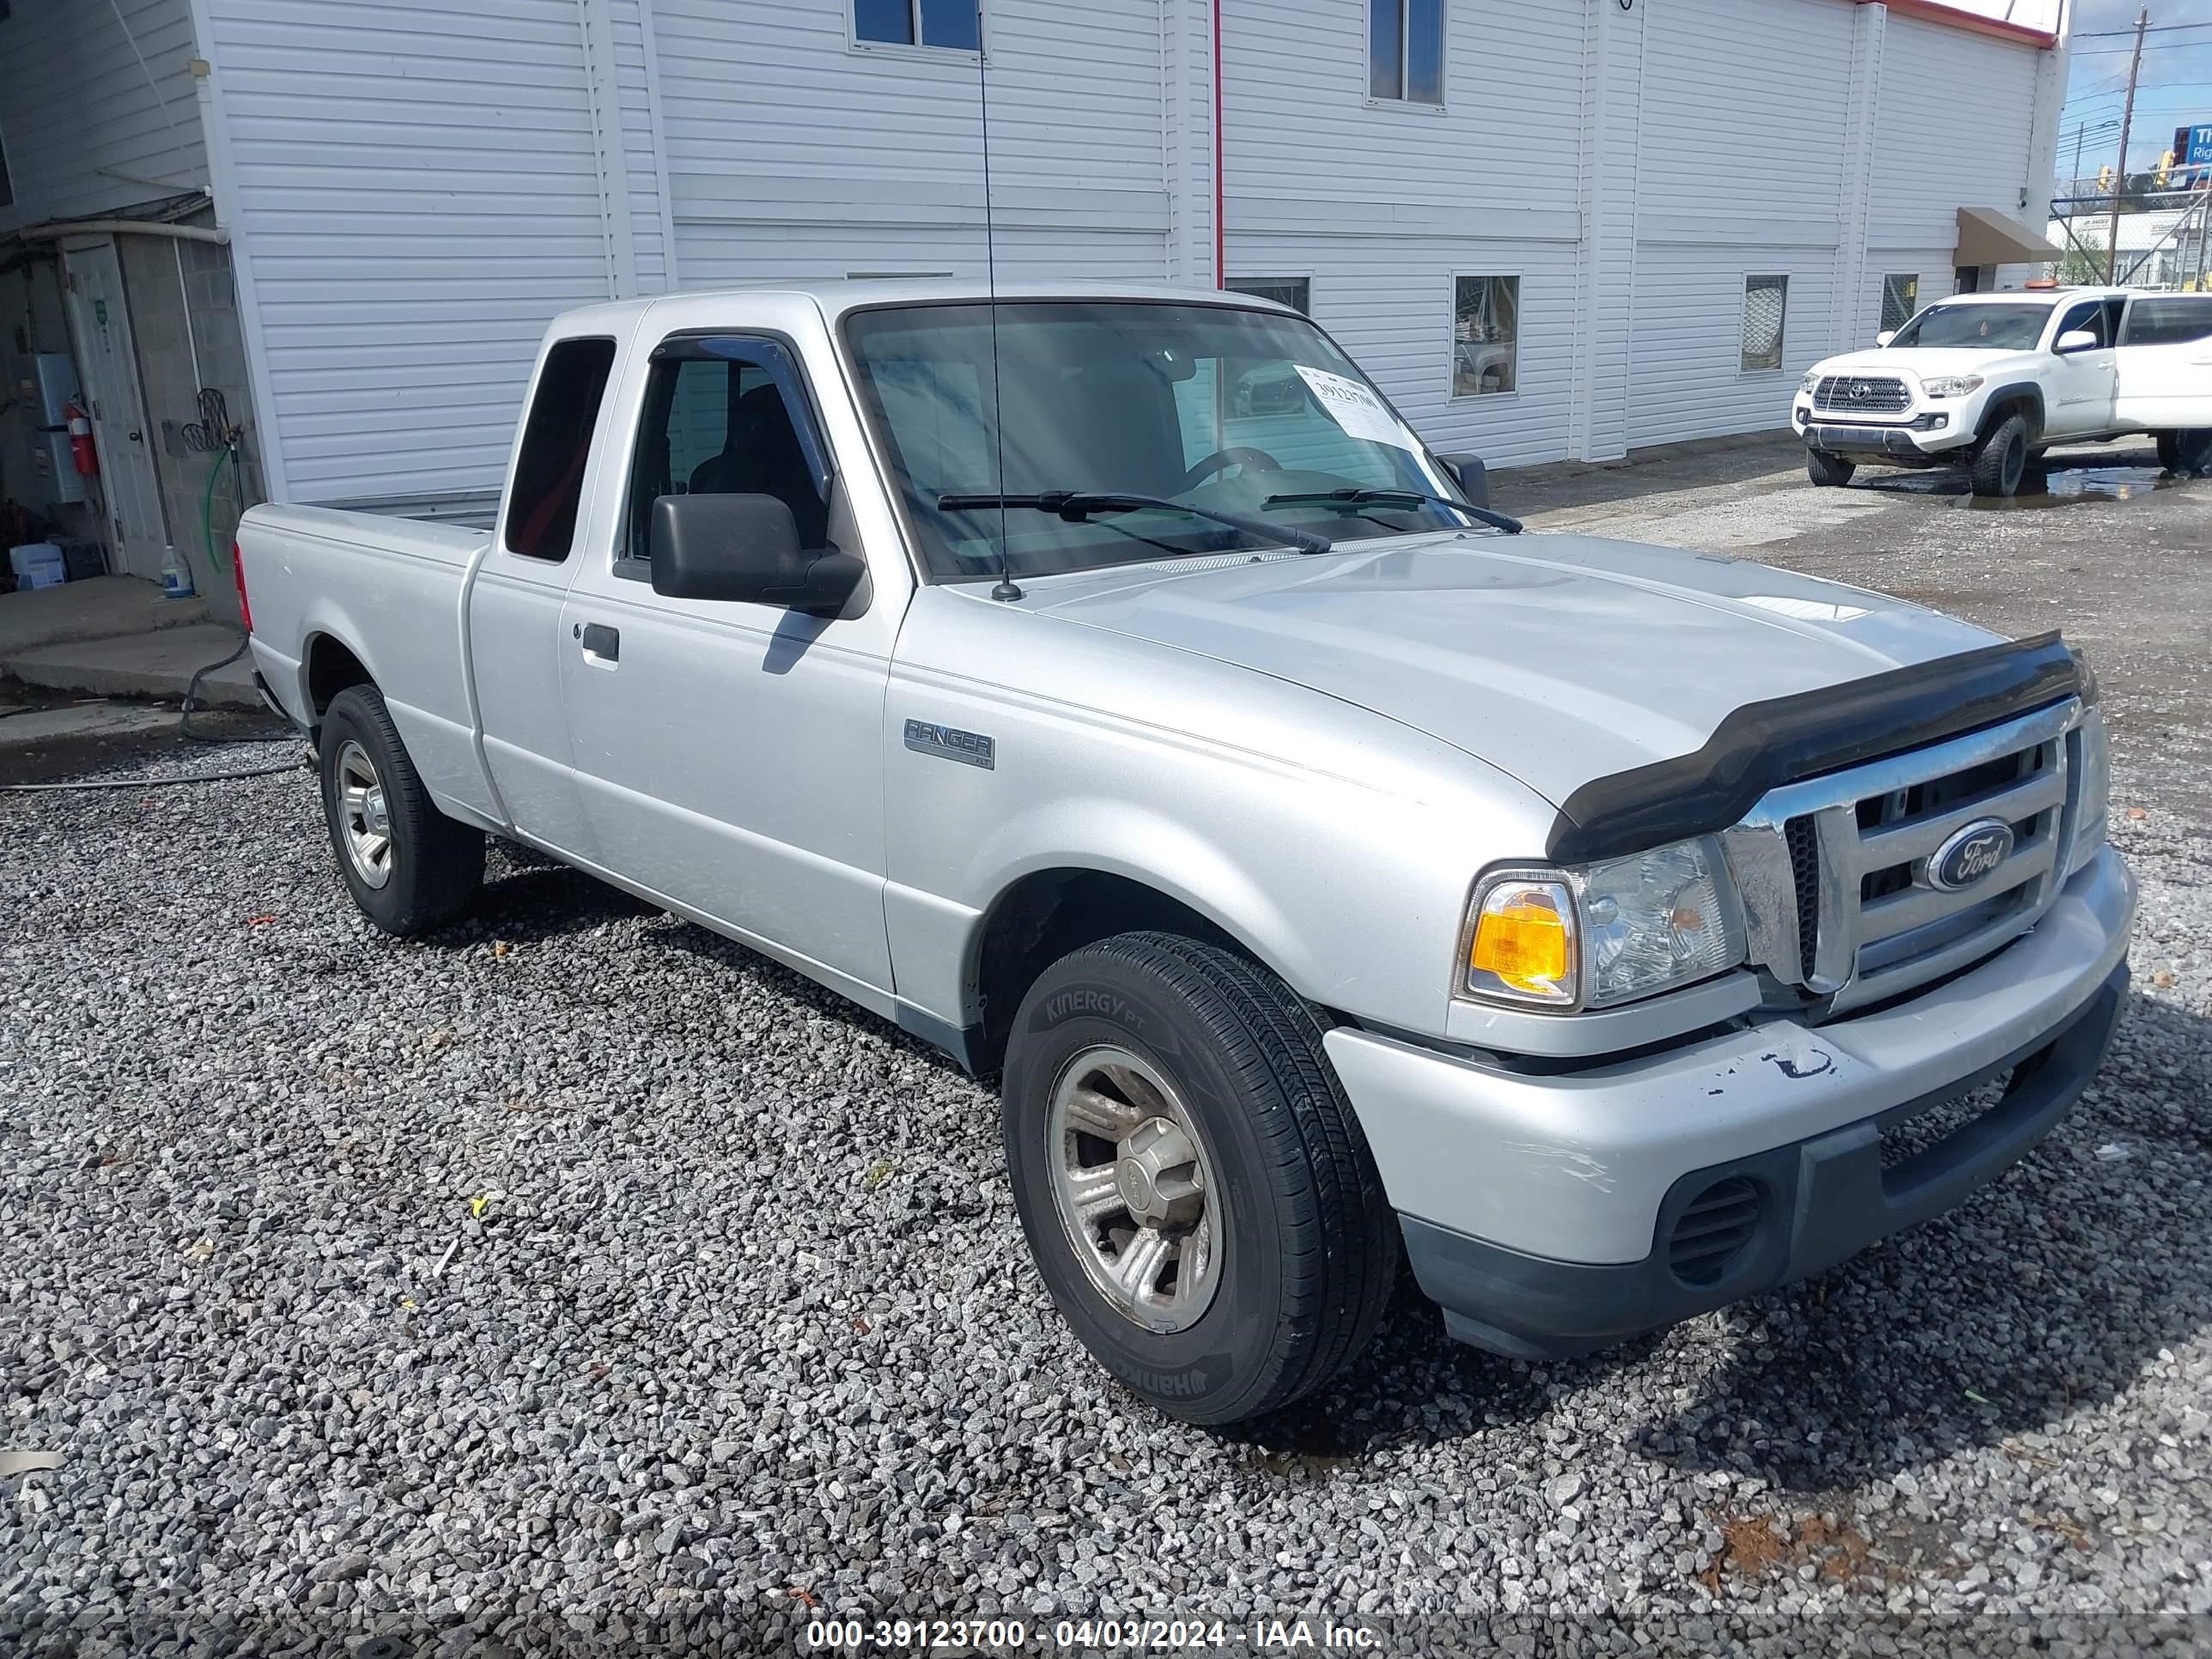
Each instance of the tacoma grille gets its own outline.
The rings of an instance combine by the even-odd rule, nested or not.
[[[1898,413],[1908,409],[1911,398],[1903,380],[1888,377],[1827,376],[1820,381],[1814,393],[1814,408],[1822,412],[1847,413]]]

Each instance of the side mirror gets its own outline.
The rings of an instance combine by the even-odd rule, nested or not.
[[[2062,355],[2098,349],[2101,343],[2095,333],[2089,330],[2069,330],[2060,335],[2055,343],[2055,350]]]
[[[866,566],[856,556],[831,550],[804,550],[791,508],[770,495],[704,494],[660,496],[653,503],[648,540],[653,591],[666,597],[769,605],[818,615],[839,615],[862,584]]]
[[[1492,505],[1485,462],[1479,455],[1470,453],[1455,453],[1448,454],[1439,453],[1435,456],[1458,483],[1468,501],[1474,505],[1486,507]]]
[[[1884,348],[1889,346],[1895,337],[1896,331],[1885,330],[1877,333],[1875,343],[1877,348]]]

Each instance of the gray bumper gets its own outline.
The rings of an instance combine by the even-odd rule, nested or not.
[[[1969,443],[1972,435],[1970,430],[1948,430],[1921,433],[1899,426],[1850,425],[1813,422],[1802,429],[1807,447],[1826,453],[1844,455],[1875,454],[1914,459],[1937,456]]]
[[[1357,1112],[1391,1203],[1403,1215],[1520,1254],[1565,1263],[1641,1263],[1655,1251],[1663,1206],[1683,1177],[1864,1122],[1909,1103],[1954,1095],[2017,1054],[2035,1052],[2095,998],[2125,960],[2134,884],[2109,847],[2069,881],[2033,931],[1966,973],[1885,1009],[1812,1029],[1781,1017],[1645,1056],[1547,1075],[1513,1070],[1342,1027],[1328,1033],[1326,1048]]]
[[[2061,1028],[1982,1073],[1872,1119],[1680,1177],[1661,1204],[1658,1245],[1640,1262],[1601,1266],[1557,1261],[1510,1250],[1412,1217],[1401,1218],[1409,1260],[1424,1292],[1443,1309],[1448,1329],[1461,1340],[1520,1358],[1568,1357],[1685,1319],[1825,1269],[1884,1237],[1942,1213],[2022,1158],[2063,1119],[2100,1066],[2124,1004],[2128,970],[2122,965]],[[2009,1068],[2014,1075],[2000,1101],[1941,1139],[1893,1160],[1885,1154],[1884,1132]]]

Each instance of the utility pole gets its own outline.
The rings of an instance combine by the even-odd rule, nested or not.
[[[2108,286],[2116,281],[2118,257],[2118,242],[2122,199],[2126,185],[2131,125],[2148,15],[2147,4],[2139,12],[2122,125],[2118,165],[2115,172],[2115,183],[2111,212],[2106,280]]]

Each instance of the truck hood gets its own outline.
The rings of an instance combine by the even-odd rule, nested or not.
[[[1531,534],[1516,538],[1470,535],[1393,541],[1325,555],[1148,566],[1033,581],[1030,603],[1044,616],[1194,653],[1303,686],[1424,732],[1513,775],[1556,805],[1589,781],[1696,750],[1739,705],[1818,689],[1990,644],[2000,636],[1921,606],[1734,558],[1575,536]]]
[[[2023,359],[2033,355],[2010,350],[1984,350],[1960,348],[1878,349],[1837,356],[1820,362],[1810,372],[1818,375],[1893,376],[1903,374],[1909,378],[1923,380],[1931,376],[1978,374],[1987,377],[2002,368],[2019,366]]]

